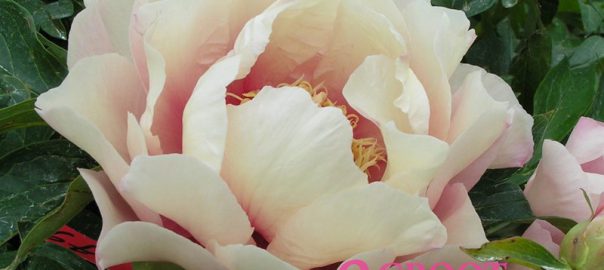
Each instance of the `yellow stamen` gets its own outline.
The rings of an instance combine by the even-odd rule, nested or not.
[[[386,156],[385,149],[379,145],[376,138],[369,137],[367,138],[353,139],[352,146],[351,145],[355,164],[366,174],[371,167],[375,167],[379,168],[379,162],[386,161]],[[340,105],[328,98],[328,89],[321,83],[315,86],[301,77],[301,78],[290,84],[284,83],[278,85],[278,87],[289,86],[299,87],[307,91],[310,95],[312,100],[321,107],[335,107],[339,108],[349,121],[352,127],[356,128],[360,119],[358,115],[352,113],[348,113],[346,105]],[[236,99],[242,104],[251,100],[257,95],[259,90],[255,90],[244,93],[240,96],[228,92],[227,95]]]

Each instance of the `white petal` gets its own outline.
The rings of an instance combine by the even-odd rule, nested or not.
[[[126,222],[118,225],[108,232],[103,240],[99,242],[96,251],[97,259],[97,263],[100,269],[105,269],[113,266],[131,262],[145,262],[152,261],[171,262],[179,265],[185,269],[190,270],[227,270],[209,252],[202,247],[175,233],[153,224],[142,222]]]
[[[220,171],[224,154],[227,132],[227,112],[225,98],[228,85],[236,79],[239,74],[242,59],[240,55],[228,57],[211,67],[200,79],[185,109],[183,119],[183,153],[198,158],[217,172]]]
[[[402,61],[379,55],[367,57],[363,63],[352,73],[343,90],[343,95],[351,106],[365,117],[381,125],[393,121],[400,130],[405,132],[427,134],[429,119],[429,104],[423,88],[411,70]]]
[[[533,144],[532,131],[533,119],[522,107],[519,103],[513,91],[509,85],[498,76],[487,72],[483,69],[479,67],[466,64],[461,64],[456,70],[450,79],[452,90],[457,91],[462,85],[467,75],[474,72],[479,71],[482,75],[482,82],[487,92],[494,100],[502,102],[508,102],[509,109],[513,111],[513,117],[511,126],[509,128],[507,137],[498,151],[497,156],[490,166],[492,168],[521,167],[532,156],[533,150]]]
[[[89,57],[78,62],[72,69],[61,85],[41,95],[36,102],[37,111],[46,121],[52,127],[68,139],[90,154],[93,158],[99,162],[113,181],[119,181],[125,171],[129,157],[127,142],[128,113],[133,113],[136,117],[141,115],[144,104],[144,90],[140,84],[133,65],[126,58],[113,54]]]
[[[224,182],[214,171],[195,158],[174,154],[148,157],[139,156],[132,162],[130,171],[124,178],[122,182],[123,190],[151,209],[174,221],[187,230],[200,242],[206,246],[212,239],[221,244],[246,243],[251,236],[253,230],[245,214]]]
[[[215,248],[214,253],[217,259],[230,270],[256,270],[260,269],[267,270],[296,270],[298,269],[274,256],[265,250],[255,246],[245,245],[227,245],[229,246],[217,247]]]
[[[467,76],[461,89],[457,91],[455,95],[454,112],[451,124],[451,129],[449,133],[448,141],[451,145],[449,154],[445,162],[430,185],[428,192],[428,196],[432,206],[437,202],[446,184],[456,175],[471,164],[490,148],[502,134],[509,125],[508,107],[507,103],[496,101],[488,95],[482,83],[481,74],[478,72],[473,72]]]
[[[309,204],[316,198],[367,182],[366,177],[354,163],[351,149],[352,139],[352,128],[340,109],[332,107],[319,108],[303,89],[292,87],[276,88],[266,87],[251,101],[241,105],[228,107],[229,123],[227,143],[222,175],[251,219],[253,226],[269,240],[282,223],[299,208]]]
[[[413,254],[443,245],[446,240],[446,234],[445,229],[431,211],[426,199],[406,194],[379,182],[353,188],[328,196],[323,197],[315,201],[310,205],[299,210],[277,233],[275,237],[268,247],[269,252],[302,269],[328,265],[343,260],[361,252],[389,248],[396,256]]]
[[[133,114],[129,113],[128,116],[127,142],[128,151],[129,153],[130,159],[132,159],[137,156],[142,155],[148,155],[149,153],[147,146],[146,139],[144,132],[137,120]]]
[[[430,134],[442,139],[446,139],[451,113],[451,96],[448,79],[459,63],[476,36],[473,30],[469,30],[470,22],[462,11],[448,9],[440,7],[432,7],[429,1],[421,0],[405,0],[396,2],[407,26],[407,30],[404,36],[409,53],[410,65],[426,89],[430,103],[431,111]]]
[[[590,180],[590,176],[582,171],[576,159],[570,154],[566,148],[559,143],[554,141],[546,140],[543,145],[542,158],[538,167],[533,176],[527,184],[524,193],[535,215],[540,216],[558,216],[572,219],[578,222],[586,221],[591,214],[588,204],[583,195],[581,189],[584,189],[590,196],[592,200],[592,205],[597,205],[598,199],[601,193],[604,192],[604,179],[595,180],[597,179]],[[595,185],[600,181],[600,186]]]
[[[580,164],[583,164],[596,159],[604,157],[604,123],[590,118],[582,117],[577,124],[570,136],[566,145],[569,152],[577,159]]]
[[[128,221],[134,221],[138,219],[130,207],[120,195],[111,182],[107,175],[103,172],[96,172],[91,170],[81,169],[79,171],[82,177],[86,182],[90,189],[94,197],[96,203],[99,208],[102,217],[103,225],[102,231],[99,240],[103,239],[106,233],[118,224]]]
[[[465,247],[466,248],[477,248],[488,241],[485,234],[480,218],[476,212],[468,195],[468,192],[462,184],[454,184],[449,186],[445,189],[439,202],[433,210],[447,229],[448,238],[447,244]]]
[[[85,2],[87,7],[75,16],[69,35],[67,63],[70,68],[79,60],[87,57],[109,53],[118,53],[124,56],[129,56],[130,52],[128,38],[128,27],[134,0],[93,0]]]
[[[408,134],[401,132],[395,127],[393,123],[389,123],[381,128],[382,134],[388,155],[388,165],[384,176],[385,182],[397,188],[410,194],[425,196],[428,186],[438,170],[445,160],[449,150],[448,144],[431,136],[423,135]]]

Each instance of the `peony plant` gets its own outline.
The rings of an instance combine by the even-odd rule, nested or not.
[[[308,269],[336,265],[351,260],[363,260],[373,268],[396,261],[410,260],[429,263],[441,257],[462,262],[472,260],[457,247],[477,247],[487,241],[479,219],[467,194],[487,168],[521,167],[532,155],[531,117],[522,109],[510,87],[500,78],[477,67],[459,63],[476,36],[463,12],[429,5],[425,0],[375,1],[343,0],[220,1],[190,0],[102,0],[86,1],[86,8],[76,16],[70,34],[68,55],[69,73],[62,84],[37,98],[37,112],[51,127],[90,154],[102,166],[102,171],[79,171],[90,187],[104,219],[97,250],[97,265],[101,269],[136,261],[169,261],[188,269]]]

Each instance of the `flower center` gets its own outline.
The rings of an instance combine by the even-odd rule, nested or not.
[[[365,138],[354,138],[351,147],[355,164],[364,172],[369,175],[369,169],[373,167],[379,168],[379,162],[386,162],[386,156],[385,149],[378,144],[378,139],[371,137],[367,137]],[[346,105],[340,105],[333,101],[328,96],[328,89],[321,83],[315,86],[302,78],[301,78],[290,84],[286,83],[279,84],[278,87],[289,86],[299,87],[307,91],[315,103],[321,107],[335,107],[339,108],[349,121],[353,129],[356,128],[360,119],[358,115],[348,112]],[[241,94],[240,96],[232,93],[227,93],[227,95],[236,99],[242,104],[251,100],[258,94],[259,90],[254,90]]]

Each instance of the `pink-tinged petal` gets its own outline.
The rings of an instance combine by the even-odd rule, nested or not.
[[[581,165],[584,171],[586,172],[598,174],[603,174],[604,176],[604,156],[586,163],[584,163]]]
[[[260,269],[265,270],[298,270],[295,267],[285,262],[271,254],[265,250],[252,245],[229,245],[220,247],[222,246],[215,247],[214,252],[217,259],[230,270],[256,270]]]
[[[584,189],[590,196],[592,201],[592,205],[597,205],[596,200],[604,190],[604,179],[599,179],[594,175],[584,173],[578,163],[574,156],[572,156],[564,146],[557,142],[549,140],[544,140],[542,158],[534,174],[527,184],[524,193],[535,215],[540,216],[558,216],[572,219],[578,222],[587,220],[591,214],[588,204],[584,197],[581,189]]]
[[[131,13],[134,0],[85,0],[86,8],[76,15],[72,24],[69,36],[67,62],[70,69],[79,60],[87,57],[109,53],[118,53],[124,56],[130,56],[128,33]]]
[[[360,253],[355,255],[343,262],[339,265],[338,270],[345,270],[356,269],[351,267],[353,266],[355,261],[359,261],[365,263],[369,269],[381,269],[382,266],[386,264],[391,263],[395,260],[396,256],[390,249],[377,249],[379,250],[374,250]]]
[[[505,140],[500,144],[502,145],[497,151],[496,159],[488,166],[492,168],[521,167],[531,158],[533,151],[533,142],[532,133],[533,119],[522,107],[519,103],[513,91],[509,85],[499,77],[486,71],[479,67],[462,63],[455,71],[450,80],[452,89],[455,93],[462,85],[467,75],[474,72],[479,71],[482,75],[482,82],[488,94],[495,100],[501,102],[508,102],[508,109],[512,111],[513,115],[510,126],[506,132],[507,134]]]
[[[148,84],[147,88],[146,107],[140,119],[140,124],[149,144],[151,154],[159,154],[163,153],[159,137],[152,132],[154,117],[156,110],[156,105],[164,87],[166,79],[165,64],[163,56],[155,49],[145,42],[144,46],[149,79],[142,83]],[[158,113],[165,113],[169,115],[172,115],[170,111],[162,111],[158,109]],[[180,119],[173,119],[173,121],[183,121]]]
[[[319,198],[310,205],[299,210],[281,227],[268,247],[269,252],[302,269],[323,266],[345,260],[358,253],[380,249],[390,249],[396,256],[413,254],[442,246],[446,241],[446,231],[432,212],[425,198],[406,194],[379,182],[352,188],[327,196]]]
[[[369,55],[382,54],[394,57],[404,54],[404,43],[400,35],[386,18],[374,10],[373,5],[360,1],[336,0],[337,1],[309,0],[307,1],[280,1],[274,6],[283,5],[290,5],[277,15],[270,38],[270,42],[262,55],[258,59],[245,83],[249,89],[259,89],[266,85],[276,85],[295,81],[302,76],[307,80],[317,84],[321,82],[330,90],[330,97],[344,104],[340,91],[352,71]],[[246,35],[247,39],[257,39],[252,35]]]
[[[236,79],[239,74],[242,58],[241,56],[237,55],[229,57],[217,63],[208,70],[200,79],[185,109],[183,119],[183,153],[197,158],[219,173],[222,164],[227,134],[227,110],[225,101],[227,86]]]
[[[381,55],[367,57],[363,63],[351,74],[343,90],[343,94],[349,104],[364,117],[380,125],[393,121],[398,129],[404,132],[411,133],[427,134],[429,121],[429,106],[427,97],[423,88],[411,69],[402,61]]]
[[[598,207],[596,208],[595,212],[595,216],[604,216],[604,193],[602,193],[600,197],[600,203]]]
[[[430,102],[430,134],[441,139],[446,139],[451,117],[451,93],[448,80],[476,36],[473,30],[469,30],[470,22],[462,11],[448,9],[440,7],[432,7],[429,1],[421,0],[396,1],[405,21],[407,31],[403,33],[407,46],[410,65],[425,88]]]
[[[559,256],[560,245],[564,237],[564,233],[557,228],[546,221],[542,220],[535,220],[523,234],[523,237],[534,241],[542,245],[555,256]]]
[[[253,226],[266,238],[270,241],[276,231],[288,217],[300,208],[309,204],[318,197],[333,193],[357,185],[367,184],[367,178],[354,163],[351,149],[352,139],[352,128],[340,109],[333,107],[319,108],[311,99],[309,94],[300,88],[292,87],[275,88],[265,87],[253,100],[238,106],[228,106],[228,134],[222,175],[251,219]]]
[[[604,158],[604,123],[585,117],[581,117],[570,136],[566,145],[569,152],[578,160],[579,164],[583,164],[598,159]]]
[[[141,78],[152,87],[151,83],[154,66],[146,59],[151,47],[163,57],[165,68],[165,82],[161,87],[155,103],[151,129],[151,133],[159,137],[162,150],[166,153],[181,152],[182,145],[182,116],[185,105],[190,96],[199,77],[213,64],[228,53],[233,46],[237,35],[247,20],[258,14],[272,2],[267,0],[250,2],[242,0],[234,1],[189,0],[181,1],[170,1],[162,0],[138,4],[134,14],[131,33],[133,55],[141,74]]]
[[[125,222],[116,226],[106,234],[104,239],[99,242],[96,251],[98,269],[106,269],[113,266],[131,262],[146,262],[153,261],[174,263],[188,270],[200,270],[204,269],[219,270],[226,270],[227,268],[222,265],[204,248],[177,234],[154,224],[142,222]]]
[[[41,95],[36,102],[37,111],[46,122],[65,137],[90,154],[93,158],[97,160],[114,182],[119,181],[127,169],[127,164],[129,157],[127,142],[128,114],[130,113],[139,118],[144,108],[144,91],[138,80],[134,66],[126,58],[113,54],[89,57],[82,60],[72,67],[71,71],[61,85]]]
[[[427,188],[438,170],[445,160],[449,150],[449,145],[446,143],[428,135],[421,135],[409,134],[399,131],[391,122],[381,127],[382,134],[386,148],[388,157],[388,162],[383,181],[388,184],[410,194],[425,196]]]
[[[191,233],[198,241],[207,246],[213,239],[220,244],[246,243],[249,239],[253,230],[245,213],[241,208],[225,183],[216,172],[195,158],[182,155],[173,154],[148,157],[140,156],[133,160],[129,173],[122,179],[122,187],[125,192],[156,212],[174,221]]]
[[[476,212],[468,195],[468,190],[461,184],[448,185],[445,189],[440,200],[434,209],[434,212],[438,217],[446,228],[448,237],[447,244],[465,247],[466,248],[477,248],[488,241],[485,234],[480,218]]]
[[[102,216],[103,226],[99,239],[102,241],[106,233],[118,224],[128,221],[136,221],[137,217],[127,203],[121,196],[115,188],[108,177],[104,172],[99,172],[83,169],[79,170],[81,176],[85,180],[91,191]]]
[[[442,263],[445,263],[453,269],[498,269],[496,268],[477,268],[471,265],[477,263],[479,267],[483,267],[483,263],[477,261],[461,250],[459,246],[453,245],[447,245],[447,246],[427,252],[409,261],[402,263],[406,268],[404,269],[416,269],[414,265],[421,265],[425,266],[425,269],[439,269],[444,268]]]
[[[148,155],[149,153],[145,136],[144,132],[137,120],[133,114],[129,113],[128,116],[127,142],[127,144],[130,159],[134,159],[136,156],[143,155]]]
[[[466,77],[462,86],[455,94],[453,117],[451,123],[451,129],[448,136],[448,141],[451,145],[447,159],[428,188],[428,197],[432,206],[436,204],[444,188],[453,177],[461,172],[487,151],[498,139],[509,125],[509,117],[507,103],[494,100],[487,92],[483,85],[480,72],[473,72]]]

